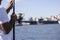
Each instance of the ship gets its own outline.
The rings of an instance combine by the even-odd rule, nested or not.
[[[49,20],[39,19],[38,23],[39,22],[41,24],[59,24],[59,22],[58,21],[54,21],[53,19],[53,21]]]

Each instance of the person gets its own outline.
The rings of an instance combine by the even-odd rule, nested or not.
[[[16,14],[12,14],[11,17],[10,21],[8,18],[8,14],[12,8],[13,7],[13,3],[12,0],[10,2],[8,7],[6,8],[2,7],[1,4],[2,0],[0,0],[0,40],[12,40],[13,38],[12,30],[13,26],[13,25],[15,22],[17,18]]]
[[[18,23],[21,24],[23,23],[21,21],[23,20],[23,16],[22,15],[24,14],[20,13],[19,14]]]

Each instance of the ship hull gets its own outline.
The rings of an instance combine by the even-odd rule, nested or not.
[[[59,24],[58,21],[42,21],[43,24]]]

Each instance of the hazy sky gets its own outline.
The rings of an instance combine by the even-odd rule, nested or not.
[[[45,17],[53,15],[57,15],[60,14],[60,0],[16,0],[16,5],[15,3],[16,10],[16,14],[20,13],[21,11],[23,13],[25,18],[34,17],[42,17],[40,16]],[[6,7],[8,3],[8,1],[4,0],[3,0],[2,5],[2,6]]]

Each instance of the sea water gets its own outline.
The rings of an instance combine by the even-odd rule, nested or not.
[[[16,26],[16,30],[15,28],[16,32],[16,34],[15,32],[16,36],[15,34],[16,40],[60,40],[60,24],[42,24],[40,25],[30,25],[20,26]]]

